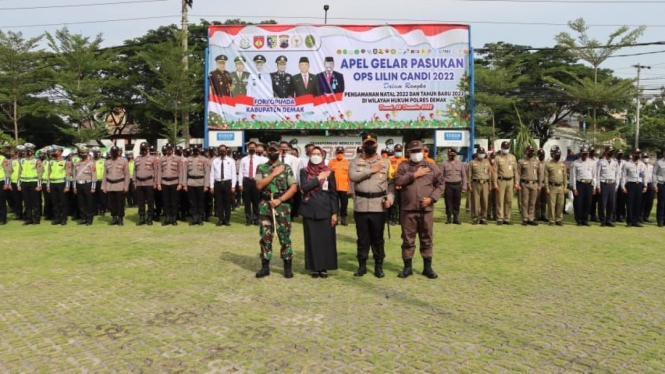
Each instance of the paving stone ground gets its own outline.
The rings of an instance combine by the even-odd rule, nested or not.
[[[387,247],[386,278],[355,277],[355,226],[339,228],[338,237],[340,269],[327,279],[311,279],[303,268],[301,223],[294,224],[295,279],[283,279],[281,264],[273,260],[271,277],[256,279],[253,274],[258,268],[258,229],[242,225],[242,217],[234,213],[233,226],[175,227],[107,227],[105,217],[90,227],[22,227],[16,221],[3,228],[0,244],[0,373],[434,373],[665,373],[665,279],[664,256],[665,232],[652,225],[643,229],[554,227],[445,225],[437,217],[434,267],[440,276],[434,282],[418,274],[403,281],[395,276],[401,268],[399,228],[394,226]],[[415,260],[416,270],[421,270],[422,262]]]

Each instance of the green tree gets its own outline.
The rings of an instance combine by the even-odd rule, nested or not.
[[[170,119],[162,118],[163,129],[160,135],[175,143],[180,139],[184,129],[189,127],[190,123],[181,123],[180,119],[183,112],[192,112],[201,108],[201,103],[194,101],[202,87],[203,71],[200,64],[194,66],[188,70],[184,70],[183,59],[185,52],[179,42],[181,31],[172,30],[173,37],[161,43],[149,46],[144,51],[139,53],[139,57],[143,59],[161,86],[146,90],[141,90],[145,97],[154,104],[162,111],[171,113]]]
[[[60,114],[65,116],[72,126],[66,126],[60,130],[81,142],[108,136],[104,115],[108,110],[108,103],[104,94],[104,88],[119,85],[116,73],[118,68],[111,50],[99,49],[103,40],[101,34],[93,38],[85,37],[80,34],[72,34],[66,27],[56,31],[54,35],[47,33],[48,46],[55,52],[49,62],[51,66],[50,71],[54,84],[51,88],[50,92]]]
[[[589,27],[586,23],[584,19],[580,18],[573,21],[568,21],[568,25],[577,35],[577,39],[565,31],[559,34],[554,38],[559,45],[569,50],[575,57],[588,63],[593,67],[594,71],[593,84],[598,86],[598,70],[601,64],[608,58],[623,47],[634,44],[647,28],[643,25],[632,30],[626,26],[622,26],[610,34],[607,41],[604,45],[596,39],[591,38],[588,34]],[[593,132],[595,136],[597,121],[597,111],[603,103],[602,100],[593,105]],[[594,92],[602,92],[607,86],[603,87],[602,84],[607,83],[607,80],[601,82],[601,88],[591,90]]]
[[[509,68],[499,67],[492,68],[488,67],[478,66],[475,70],[475,87],[476,89],[475,98],[480,110],[485,109],[489,112],[489,116],[491,119],[491,130],[490,144],[492,144],[496,138],[496,111],[510,108],[512,104],[516,103],[519,99],[512,95],[522,82],[525,81],[525,77],[520,75],[518,69],[514,66]]]
[[[22,33],[15,33],[10,31],[6,33],[0,30],[0,114],[7,122],[8,126],[2,126],[5,130],[13,132],[15,142],[17,142],[22,128],[20,124],[21,119],[28,114],[37,114],[47,110],[46,100],[37,96],[47,85],[47,76],[44,70],[44,61],[45,53],[36,49],[43,36],[27,39],[23,37]]]

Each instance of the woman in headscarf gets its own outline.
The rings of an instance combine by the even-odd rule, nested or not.
[[[305,268],[313,272],[311,276],[324,278],[328,276],[327,270],[337,270],[336,232],[335,228],[337,221],[339,207],[337,198],[334,173],[325,165],[325,153],[318,145],[311,152],[307,167],[300,170],[300,186],[303,196],[299,211],[304,220],[305,262]]]

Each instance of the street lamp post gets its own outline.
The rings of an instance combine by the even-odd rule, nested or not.
[[[327,12],[329,9],[329,5],[325,4],[323,7],[325,16],[324,17],[324,24],[327,24]]]
[[[636,121],[635,144],[635,148],[638,149],[639,147],[639,141],[640,119],[640,111],[641,107],[640,94],[640,75],[641,69],[650,69],[650,66],[646,66],[639,64],[633,65],[633,67],[637,68],[637,92],[636,115]]]

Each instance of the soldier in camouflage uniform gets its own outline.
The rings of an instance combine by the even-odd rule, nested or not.
[[[259,203],[260,240],[262,267],[256,274],[257,279],[270,275],[269,265],[272,255],[272,244],[276,230],[281,246],[280,255],[284,262],[284,277],[293,278],[292,266],[293,252],[291,246],[291,207],[288,201],[295,193],[297,189],[297,182],[293,171],[289,165],[282,164],[279,160],[280,152],[276,145],[272,145],[268,148],[269,162],[259,165],[256,174],[256,182],[257,188],[260,192],[261,199]],[[273,227],[276,222],[277,227]]]

